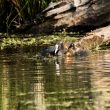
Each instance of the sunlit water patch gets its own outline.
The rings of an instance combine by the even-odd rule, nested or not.
[[[37,59],[34,55],[22,54],[18,53],[12,54],[1,54],[0,57],[0,110],[109,110],[110,108],[110,51],[100,51],[102,52],[97,52],[84,58],[66,57],[61,58],[61,57],[57,58],[44,60],[45,59]]]

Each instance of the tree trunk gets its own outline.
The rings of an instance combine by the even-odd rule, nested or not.
[[[47,10],[44,10],[43,13],[44,19],[45,17],[44,22],[38,25],[33,26],[28,32],[41,33],[50,33],[55,31],[59,31],[65,29],[70,29],[74,30],[76,27],[80,26],[87,27],[85,26],[94,27],[98,27],[108,25],[110,21],[110,0],[73,0],[75,1],[71,0],[69,2],[65,2],[64,0],[62,2],[56,3],[56,5],[54,4],[53,8],[47,8]],[[67,1],[69,0],[65,0]]]

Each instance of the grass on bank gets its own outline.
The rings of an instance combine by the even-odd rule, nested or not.
[[[1,10],[0,17],[0,27],[1,25],[0,30],[2,32],[12,32],[17,29],[22,27],[24,25],[28,23],[29,24],[34,23],[35,21],[39,23],[39,21],[42,22],[43,20],[44,19],[40,16],[39,16],[42,11],[43,10],[50,4],[48,3],[59,1],[57,0],[0,0],[0,12]]]

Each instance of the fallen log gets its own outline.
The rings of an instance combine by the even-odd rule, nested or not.
[[[46,11],[43,11],[46,13],[43,13],[44,18],[44,22],[38,25],[39,24],[34,25],[28,32],[37,33],[51,33],[55,31],[60,31],[64,29],[66,30],[70,29],[74,30],[75,27],[82,26],[87,27],[85,26],[94,27],[100,27],[106,25],[108,25],[110,22],[110,0],[80,0],[71,0],[71,2],[67,3],[66,4],[66,5],[60,5],[57,7],[55,7]],[[72,3],[72,7],[68,7],[71,5]],[[80,3],[75,3],[77,1]],[[65,0],[67,1],[69,0]],[[61,2],[59,3],[61,4]],[[73,3],[74,1],[74,5]],[[49,16],[49,20],[48,18]]]
[[[61,2],[54,3],[50,3],[48,7],[42,11],[42,14],[47,12],[55,8],[57,8],[66,4],[68,3],[64,1],[63,2],[59,1]]]
[[[63,6],[56,9],[51,10],[46,13],[45,15],[46,19],[48,17],[54,16],[67,11],[73,9],[75,9],[75,7],[73,3],[69,3],[67,4],[66,4]]]
[[[86,34],[86,36],[85,36],[79,40],[74,43],[75,44],[75,48],[80,48],[86,50],[98,49],[101,47],[99,46],[106,45],[110,44],[110,25],[102,28],[100,28]]]

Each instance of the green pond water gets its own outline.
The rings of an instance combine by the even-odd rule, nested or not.
[[[29,53],[21,53],[7,54],[1,53],[0,56],[0,110],[110,110],[110,51],[99,51],[101,52],[96,52],[86,57],[79,58],[71,57],[56,58],[44,59],[46,60],[36,58],[35,54]]]

